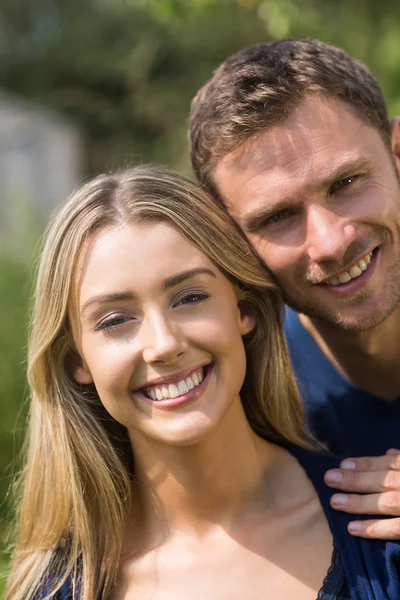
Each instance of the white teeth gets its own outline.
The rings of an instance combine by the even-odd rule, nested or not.
[[[338,278],[333,278],[329,281],[329,285],[331,285],[335,286],[339,284],[340,284],[340,282]]]
[[[347,283],[352,279],[359,277],[363,272],[367,270],[368,266],[371,262],[372,252],[369,253],[355,265],[348,270],[342,273],[336,277],[334,277],[326,281],[326,284],[330,286],[335,286],[341,284]]]
[[[193,389],[195,386],[191,378],[192,377],[187,377],[186,382],[186,384],[189,390]]]
[[[345,283],[351,280],[352,279],[349,273],[347,271],[343,273],[341,273],[338,277],[340,283]]]
[[[170,384],[167,386],[153,388],[145,390],[146,395],[151,399],[157,401],[175,398],[184,395],[197,386],[204,380],[203,370],[199,370],[199,371],[186,378],[186,380],[182,380],[174,384]]]
[[[362,270],[358,267],[360,266],[354,265],[349,271],[350,276],[353,278],[358,277],[360,274],[361,276]]]
[[[361,271],[365,271],[366,270],[368,266],[366,262],[366,261],[363,260],[363,259],[359,261],[358,265],[361,270]]]
[[[177,386],[173,384],[170,384],[168,387],[170,398],[175,398],[179,396],[179,391]]]
[[[180,395],[182,395],[188,392],[189,390],[188,386],[187,386],[185,381],[180,381],[178,385],[179,396]]]

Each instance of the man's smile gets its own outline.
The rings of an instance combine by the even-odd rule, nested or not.
[[[335,286],[347,283],[352,280],[358,278],[363,272],[367,271],[369,265],[370,265],[373,253],[372,251],[367,253],[359,260],[352,266],[345,269],[341,271],[335,276],[331,277],[324,282],[322,282],[326,285],[331,286]]]

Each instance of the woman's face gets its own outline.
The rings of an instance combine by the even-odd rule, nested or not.
[[[80,259],[74,279],[70,313],[74,338],[80,356],[75,357],[73,372],[76,381],[83,384],[94,383],[105,409],[132,434],[136,433],[171,444],[189,444],[200,440],[220,423],[231,405],[238,400],[245,372],[245,355],[242,337],[254,327],[253,318],[240,312],[234,287],[209,259],[170,225],[158,223],[143,226],[121,225],[103,231],[91,237]]]

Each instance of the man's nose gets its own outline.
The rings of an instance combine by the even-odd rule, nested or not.
[[[172,322],[162,315],[153,315],[144,320],[141,329],[141,341],[143,358],[148,364],[161,363],[173,363],[186,352],[188,345],[185,336],[177,323]]]
[[[310,258],[313,262],[334,261],[338,261],[342,259],[351,243],[356,239],[356,229],[354,225],[350,223],[348,219],[324,207],[319,206],[310,210],[307,219],[307,251]]]

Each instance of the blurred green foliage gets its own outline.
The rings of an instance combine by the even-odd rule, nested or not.
[[[381,83],[392,115],[400,112],[400,3],[396,0],[236,0],[67,0],[2,0],[0,8],[0,86],[31,100],[67,115],[79,124],[86,140],[86,157],[85,172],[89,174],[138,162],[156,161],[189,172],[186,137],[187,116],[191,98],[225,57],[244,46],[283,37],[315,37],[342,47],[368,65]],[[25,410],[25,346],[30,266],[17,258],[18,252],[12,252],[0,257],[0,398],[2,416],[0,423],[0,519],[7,520],[10,503],[7,493],[12,467],[20,446]]]
[[[27,393],[25,379],[26,338],[30,272],[26,261],[9,253],[2,253],[0,257],[0,403],[1,410],[0,429],[0,591],[2,583],[1,568],[5,561],[1,553],[1,541],[5,534],[12,511],[12,495],[10,489],[13,476],[18,468],[18,456],[23,438],[24,426],[26,414],[26,401]]]
[[[355,56],[365,61],[379,78],[388,99],[391,113],[400,111],[400,43],[399,38],[400,4],[395,0],[279,0],[70,0],[2,0],[0,11],[0,85],[39,103],[56,109],[74,118],[81,126],[87,141],[86,172],[91,173],[137,161],[159,161],[188,171],[186,135],[186,120],[190,99],[216,66],[228,55],[245,45],[287,36],[298,37],[316,37],[343,47]]]

